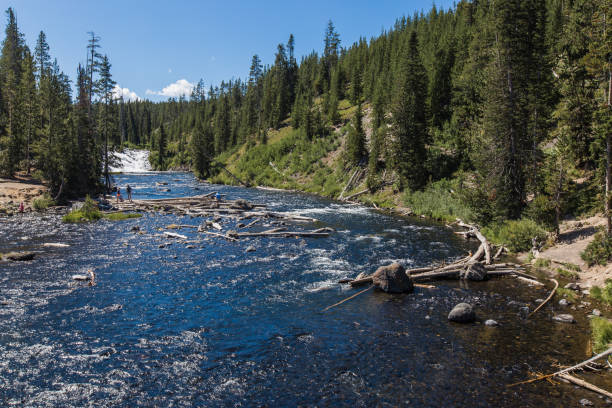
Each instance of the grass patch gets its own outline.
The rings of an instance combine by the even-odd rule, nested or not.
[[[412,210],[415,215],[420,216],[425,216],[433,219],[447,221],[453,221],[457,218],[470,222],[474,216],[472,210],[453,192],[458,190],[458,186],[459,180],[451,180],[443,179],[429,185],[422,191],[407,191],[404,195],[404,204]]]
[[[88,195],[82,207],[76,210],[72,210],[62,218],[63,222],[68,223],[76,223],[81,222],[94,221],[100,219],[103,215],[96,204]]]
[[[578,298],[576,292],[570,289],[562,288],[557,288],[556,291],[556,295],[560,297],[565,298],[571,302],[575,302]]]
[[[557,268],[556,271],[558,276],[570,279],[577,279],[579,276],[577,272],[573,271],[569,271],[565,269],[561,268]]]
[[[605,284],[603,288],[597,286],[593,286],[590,290],[590,296],[595,299],[607,305],[612,306],[612,279],[606,279]]]
[[[43,211],[47,209],[48,207],[53,206],[57,203],[52,199],[48,193],[46,193],[41,196],[34,199],[32,203],[32,207],[37,211]]]
[[[590,324],[592,332],[592,337],[593,351],[596,353],[600,353],[608,349],[609,346],[612,342],[612,322],[605,318],[596,316],[591,319]]]
[[[542,258],[537,258],[534,263],[533,265],[536,267],[546,268],[551,266],[551,261],[548,259]]]
[[[580,266],[577,265],[572,263],[566,262],[565,262],[561,264],[568,270],[572,271],[581,272],[581,270]]]
[[[532,246],[532,240],[534,237],[540,241],[543,241],[547,235],[546,231],[538,224],[533,220],[524,218],[519,220],[510,220],[495,224],[490,225],[482,229],[483,234],[494,244],[506,246],[511,252],[519,252],[529,250]]]
[[[112,213],[104,215],[104,219],[105,218],[112,221],[118,221],[130,219],[138,218],[142,217],[142,214],[138,213],[116,212],[118,213]]]

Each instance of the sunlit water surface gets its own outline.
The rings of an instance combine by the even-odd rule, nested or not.
[[[40,252],[33,262],[0,264],[0,406],[342,406],[429,406],[433,407],[544,406],[573,406],[584,396],[601,405],[605,402],[593,395],[565,384],[553,386],[545,382],[513,388],[504,385],[527,378],[530,371],[548,372],[557,361],[570,363],[587,356],[587,322],[578,311],[576,326],[551,322],[552,305],[528,321],[519,316],[519,308],[547,294],[510,278],[480,283],[437,282],[437,289],[416,289],[413,294],[391,295],[370,291],[323,314],[321,310],[357,291],[335,283],[341,278],[374,271],[377,267],[397,260],[409,268],[451,260],[475,248],[443,225],[384,214],[362,207],[341,204],[307,195],[208,185],[185,173],[145,173],[115,176],[119,186],[132,185],[135,199],[183,196],[219,191],[230,199],[243,198],[278,211],[311,216],[320,221],[312,224],[289,224],[287,228],[299,230],[328,226],[337,230],[327,239],[244,239],[236,243],[206,237],[189,228],[180,231],[190,239],[186,244],[161,236],[160,229],[171,223],[199,225],[204,219],[151,214],[129,221],[66,225],[55,215],[0,218],[0,252],[22,248]],[[450,324],[446,317],[451,308],[462,300],[474,304],[481,322],[468,325]],[[84,273],[94,268],[98,283],[92,287],[72,282],[71,275]],[[489,317],[501,322],[499,327],[490,328],[481,323]],[[44,242],[68,243],[68,248],[41,247]],[[253,231],[273,228],[268,220],[254,225]],[[236,220],[223,220],[224,229],[235,229]],[[145,234],[130,231],[138,225]],[[256,252],[244,252],[252,244]]]

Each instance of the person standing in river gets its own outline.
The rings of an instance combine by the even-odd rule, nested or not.
[[[132,189],[130,185],[128,184],[126,188],[127,194],[127,198],[131,203],[132,201]]]
[[[117,188],[116,199],[117,199],[117,203],[122,202],[123,200],[121,196],[120,188]]]

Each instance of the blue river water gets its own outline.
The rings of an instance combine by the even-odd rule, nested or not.
[[[571,406],[584,396],[603,405],[603,400],[566,384],[552,386],[546,382],[512,388],[504,385],[527,378],[530,372],[548,372],[558,362],[572,363],[587,356],[588,322],[578,316],[575,326],[551,322],[553,304],[528,321],[519,316],[520,306],[533,307],[535,299],[545,297],[548,289],[533,288],[513,279],[497,279],[482,283],[436,282],[436,289],[416,288],[413,294],[393,295],[370,291],[324,313],[322,309],[358,291],[335,283],[397,260],[408,268],[452,260],[475,248],[442,224],[396,216],[303,194],[203,184],[187,173],[118,174],[114,179],[119,186],[132,185],[134,198],[180,197],[218,191],[230,198],[268,205],[268,209],[317,218],[315,223],[289,223],[288,229],[305,230],[331,226],[336,231],[328,238],[254,238],[231,242],[197,233],[194,228],[174,231],[189,236],[186,243],[162,235],[167,224],[200,225],[205,219],[148,213],[138,219],[67,225],[62,223],[59,215],[33,215],[0,219],[0,252],[22,249],[38,252],[33,262],[0,264],[0,406],[64,407],[201,406],[420,406],[424,407]],[[448,311],[461,300],[474,304],[480,322],[462,326],[447,322]],[[85,274],[90,269],[96,272],[95,287],[72,281],[72,274]],[[222,220],[223,230],[236,229],[237,220]],[[251,227],[254,232],[273,227],[268,220]],[[500,327],[486,327],[482,322],[489,318],[499,321]],[[43,246],[47,243],[66,243],[69,247]],[[244,252],[252,244],[256,251]]]

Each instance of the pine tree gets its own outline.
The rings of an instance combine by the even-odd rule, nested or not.
[[[397,141],[395,163],[395,167],[398,171],[404,184],[411,189],[419,189],[426,181],[426,173],[425,168],[427,132],[427,76],[419,55],[417,35],[413,30],[410,35],[406,50],[400,64],[400,69],[396,85],[397,92],[394,99],[392,113],[394,135]]]
[[[363,128],[362,119],[363,116],[361,103],[359,103],[354,117],[352,125],[348,133],[347,142],[347,154],[349,162],[355,165],[359,164],[366,155],[365,142],[365,133]]]
[[[111,113],[111,106],[114,100],[114,95],[113,93],[116,83],[113,79],[110,71],[111,65],[108,56],[104,55],[100,61],[99,70],[99,79],[96,83],[95,90],[100,95],[102,106],[100,125],[104,142],[104,177],[106,189],[109,190],[111,183],[109,170],[109,166],[111,158],[110,152],[109,139],[113,131]]]
[[[160,129],[158,143],[157,142],[158,148],[158,167],[161,171],[165,170],[164,163],[164,161],[166,153],[166,147],[167,143],[166,136],[163,123],[160,124]]]
[[[524,206],[527,192],[528,167],[533,156],[537,154],[538,139],[532,129],[539,126],[533,114],[537,107],[534,103],[534,99],[543,96],[535,89],[538,65],[543,63],[531,40],[538,41],[543,38],[544,23],[540,20],[545,17],[545,13],[537,12],[542,5],[535,0],[523,2],[504,2],[496,5],[494,17],[491,21],[495,26],[495,36],[494,57],[487,70],[487,96],[484,107],[483,128],[485,137],[481,142],[481,157],[479,161],[479,169],[486,180],[487,187],[494,195],[494,204],[498,215],[510,218],[518,218]]]
[[[36,81],[34,73],[35,69],[34,62],[30,52],[26,50],[22,65],[22,74],[19,86],[20,102],[19,111],[20,109],[20,120],[22,123],[22,130],[24,134],[25,164],[26,172],[29,176],[31,167],[31,146],[37,133],[39,121],[38,120],[38,98],[36,86]]]
[[[21,133],[19,119],[19,85],[21,77],[24,54],[26,48],[23,37],[18,28],[16,18],[12,8],[7,9],[7,21],[0,59],[0,86],[2,90],[2,104],[0,108],[0,122],[4,123],[4,132],[0,132],[0,173],[11,176],[16,169],[20,157]]]

